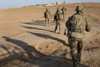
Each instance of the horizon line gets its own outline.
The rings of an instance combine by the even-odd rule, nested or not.
[[[17,8],[21,8],[25,6],[32,6],[30,5],[25,5],[23,6],[18,7],[6,8],[0,8],[0,10],[12,9]],[[84,3],[100,3],[100,2],[81,2],[71,3],[67,3],[66,1],[66,4],[73,4]],[[61,3],[61,2],[57,2],[60,3]],[[52,4],[51,2],[50,4]],[[64,3],[62,3],[62,4],[63,4]],[[37,4],[36,3],[36,5],[37,5]],[[34,4],[34,6],[35,6],[35,5]]]

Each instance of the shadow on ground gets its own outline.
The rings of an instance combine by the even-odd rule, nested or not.
[[[22,22],[23,24],[34,25],[45,26],[45,20],[38,20],[34,21],[34,20],[31,22]],[[54,25],[55,24],[53,20],[50,20],[50,25]]]
[[[53,31],[44,29],[33,27],[25,26],[21,26],[25,28],[32,29],[41,30],[51,32],[55,32]]]
[[[50,35],[43,34],[31,32],[27,32],[30,33],[39,37],[47,39],[48,38],[54,40],[55,40],[62,43],[63,45],[68,46],[69,46],[66,42],[58,38],[50,36]]]
[[[25,59],[21,58],[13,60],[8,63],[7,63],[4,65],[0,66],[1,67],[72,67],[72,63],[62,58],[58,57],[41,57],[43,58],[38,58],[34,60],[30,61],[25,61]],[[79,67],[89,67],[82,64],[79,64]]]
[[[2,57],[2,56],[5,56],[5,58],[0,60],[0,63],[2,63],[3,61],[10,60],[10,59],[15,57],[23,56],[24,53],[26,53],[28,56],[27,58],[28,60],[35,59],[36,57],[42,57],[47,56],[39,52],[39,51],[37,51],[33,46],[31,46],[24,42],[20,40],[13,39],[5,36],[2,37],[5,38],[6,41],[9,42],[13,43],[15,46],[12,46],[10,47],[10,45],[8,45],[6,46],[6,45],[4,46],[2,45],[0,46],[0,48],[4,49],[6,53],[4,53],[2,52],[2,54],[0,55]],[[13,50],[10,49],[10,48],[13,48]],[[24,50],[23,52],[22,50]],[[7,46],[8,46],[8,49]],[[8,54],[8,57],[7,57]],[[19,48],[19,47],[21,47]],[[10,47],[10,48],[9,47]],[[17,51],[17,52],[16,52]]]
[[[31,46],[24,42],[20,40],[13,39],[5,36],[3,36],[3,37],[6,41],[14,44],[21,48],[21,49],[20,49],[16,47],[12,47],[15,48],[12,52],[8,50],[10,49],[5,46],[0,46],[0,48],[5,49],[3,50],[7,51],[7,54],[9,54],[9,57],[5,57],[4,59],[0,60],[0,67],[72,67],[72,63],[71,60],[64,57],[57,57],[47,56],[43,54],[38,51],[32,46]],[[22,48],[28,56],[29,57],[24,56],[23,53],[24,52],[21,52],[21,50]],[[17,54],[13,51],[15,50],[17,50],[22,53],[21,54]],[[80,67],[87,67],[87,66],[80,64]],[[48,37],[54,39],[56,39],[48,36],[44,36],[47,38]],[[1,55],[6,56],[4,54]],[[39,33],[38,36],[40,35],[41,36]],[[42,36],[44,37],[43,34]],[[37,56],[38,54],[38,58]],[[35,54],[37,55],[34,55]]]
[[[24,24],[33,25],[45,26],[45,20],[35,20],[37,21],[27,22],[23,22]]]

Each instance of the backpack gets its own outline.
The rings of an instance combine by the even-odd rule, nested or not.
[[[59,20],[63,20],[63,15],[62,14],[58,14],[58,18]]]
[[[57,14],[56,17],[57,20],[63,20],[63,15],[61,14]]]
[[[66,9],[64,7],[62,10],[63,15],[64,14],[66,13]]]
[[[85,26],[85,22],[83,22],[84,20],[82,16],[75,16],[71,18],[71,29],[72,31],[71,36],[77,38],[82,38],[83,36],[82,32],[84,31]]]
[[[50,16],[50,14],[47,10],[45,13],[45,18],[49,18]]]

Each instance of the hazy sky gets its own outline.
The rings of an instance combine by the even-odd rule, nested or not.
[[[12,8],[21,7],[27,5],[33,5],[40,4],[44,4],[49,3],[47,4],[51,3],[62,2],[63,3],[65,1],[68,3],[72,3],[85,2],[95,2],[100,3],[100,0],[4,0],[0,0],[0,9],[5,9]]]

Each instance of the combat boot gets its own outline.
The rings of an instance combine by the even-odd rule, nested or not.
[[[79,60],[73,62],[73,67],[78,67],[79,61]]]

